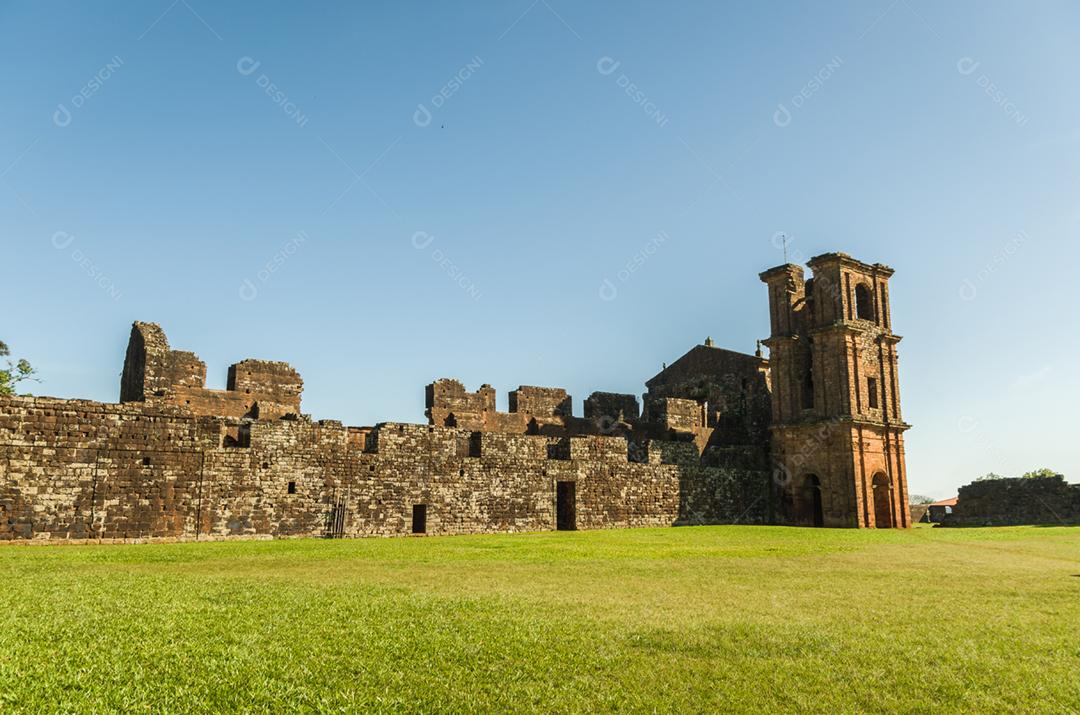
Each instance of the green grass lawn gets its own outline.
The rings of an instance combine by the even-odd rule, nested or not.
[[[929,529],[868,531],[732,526],[434,538],[275,541],[121,546],[11,546],[0,548],[0,712],[443,711],[587,712],[591,711],[1080,712],[1080,528]]]

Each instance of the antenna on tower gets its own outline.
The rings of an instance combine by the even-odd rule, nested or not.
[[[787,264],[788,262],[788,256],[787,247],[788,237],[786,233],[781,232],[780,235],[781,238],[784,257],[784,263]]]

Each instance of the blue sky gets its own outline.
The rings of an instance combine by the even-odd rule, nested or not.
[[[41,369],[40,394],[115,401],[130,321],[159,321],[177,348],[195,350],[208,365],[210,387],[223,387],[228,364],[247,357],[288,360],[305,378],[305,411],[359,425],[385,420],[423,421],[423,385],[444,375],[506,391],[522,384],[564,386],[580,401],[594,389],[642,393],[644,380],[710,334],[723,347],[749,352],[768,331],[766,292],[756,273],[784,261],[773,236],[786,232],[793,260],[835,250],[895,267],[892,296],[900,359],[911,490],[943,497],[987,470],[1011,475],[1042,465],[1080,476],[1072,410],[1079,396],[1077,319],[1071,309],[1080,220],[1080,5],[1066,2],[941,4],[915,0],[832,3],[572,3],[559,0],[454,3],[218,4],[197,0],[105,3],[3,2],[0,6],[0,63],[6,95],[0,115],[0,230],[7,301],[0,337]]]

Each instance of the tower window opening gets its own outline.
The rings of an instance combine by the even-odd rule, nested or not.
[[[802,405],[803,409],[812,409],[814,406],[814,390],[813,367],[812,343],[805,352],[802,386]]]
[[[856,317],[863,320],[875,321],[873,300],[871,292],[865,284],[858,284],[855,288],[855,306]]]
[[[874,378],[868,378],[867,383],[868,404],[870,408],[875,409],[879,407],[877,384],[877,380]]]
[[[881,324],[887,329],[889,329],[888,308],[885,285],[883,282],[880,286],[880,291],[879,304],[881,316]]]
[[[898,402],[897,398],[895,372],[893,378],[890,382],[891,400],[891,404],[892,414],[894,418],[899,418],[898,409]]]

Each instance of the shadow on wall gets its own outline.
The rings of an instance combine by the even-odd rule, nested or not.
[[[767,469],[767,456],[763,451],[753,455],[751,450],[746,450],[737,458],[743,464],[703,467],[687,453],[688,460],[679,465],[679,516],[673,525],[740,524],[756,524],[775,523],[771,472]]]

